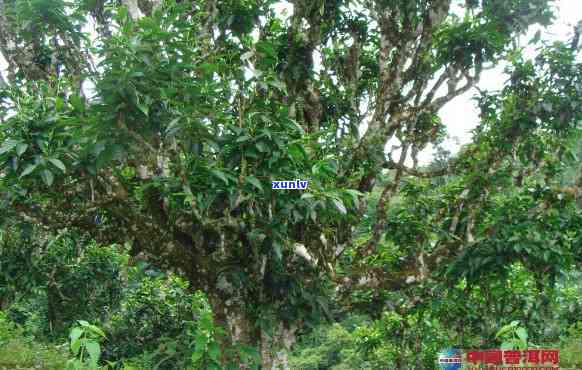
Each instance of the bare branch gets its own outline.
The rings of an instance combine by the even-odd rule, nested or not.
[[[452,174],[454,169],[454,162],[449,163],[447,167],[436,170],[428,171],[419,171],[414,168],[410,168],[403,165],[399,163],[392,161],[386,161],[383,166],[383,168],[400,170],[404,173],[415,177],[426,178],[437,177]]]
[[[479,73],[474,78],[465,73],[466,84],[460,88],[456,89],[456,82],[458,81],[452,80],[448,82],[450,82],[449,89],[448,93],[444,96],[440,97],[429,103],[429,106],[432,111],[437,111],[441,108],[446,104],[456,97],[464,93],[474,86],[474,84],[478,82],[479,78]]]
[[[428,93],[422,105],[427,106],[432,101],[438,90],[449,77],[449,79],[453,78],[454,74],[454,69],[452,66],[448,66],[439,77],[436,82]]]

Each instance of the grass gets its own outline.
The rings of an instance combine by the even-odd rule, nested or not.
[[[20,338],[16,338],[0,343],[0,370],[22,370],[26,369],[45,370],[62,370],[66,368],[66,355],[56,348],[52,348]]]
[[[45,370],[62,370],[66,368],[66,350],[51,346],[38,343],[31,338],[25,336],[22,329],[7,319],[6,315],[0,312],[0,370],[22,370],[26,369]]]

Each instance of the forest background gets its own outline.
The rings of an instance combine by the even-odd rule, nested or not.
[[[436,369],[436,353],[445,348],[560,348],[562,368],[582,368],[582,249],[581,93],[580,24],[578,1],[520,0],[305,0],[283,1],[1,0],[0,5],[0,51],[3,61],[0,95],[0,369],[87,369]],[[270,189],[272,180],[310,180],[307,191]],[[451,146],[450,136],[460,136],[462,147]]]

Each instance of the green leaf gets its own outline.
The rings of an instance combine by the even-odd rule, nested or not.
[[[72,343],[73,342],[74,342],[80,338],[83,333],[83,330],[77,327],[76,327],[72,329],[69,336]]]
[[[499,338],[512,331],[512,330],[520,323],[516,321],[512,321],[511,323],[502,327],[497,333],[495,337],[498,338]]]
[[[1,155],[10,151],[19,144],[18,143],[18,142],[14,140],[6,140],[0,148],[0,155]]]
[[[208,350],[209,357],[214,361],[217,362],[219,361],[220,352],[220,348],[218,344],[216,343],[211,343]]]
[[[247,178],[246,176],[246,181],[247,181],[255,187],[262,192],[264,192],[264,190],[261,183],[256,177],[252,176],[248,176]]]
[[[49,158],[48,160],[56,167],[60,169],[62,172],[66,172],[66,168],[63,162],[56,158]]]
[[[53,174],[50,170],[46,169],[41,172],[41,176],[46,185],[50,187],[53,183],[54,179],[54,175]]]
[[[509,350],[514,349],[514,345],[513,341],[505,341],[507,342],[503,342],[500,347],[501,350]]]
[[[211,170],[211,173],[215,176],[222,180],[224,183],[228,185],[228,180],[224,172],[217,170]]]
[[[345,190],[346,195],[347,193],[351,198],[351,200],[352,204],[357,205],[358,203],[358,198],[363,195],[362,193],[356,190],[352,189],[349,189]]]
[[[179,130],[180,128],[178,124],[180,121],[182,117],[176,117],[178,118],[174,118],[168,125],[166,129],[166,135],[170,137],[171,137],[176,134]]]
[[[80,353],[79,352],[82,342],[82,341],[78,339],[76,340],[71,342],[70,347],[71,350],[74,356],[76,356]]]
[[[347,214],[347,210],[345,206],[341,200],[336,199],[332,199],[332,201],[338,210],[343,214]]]
[[[281,244],[277,242],[273,242],[273,251],[275,255],[275,256],[278,260],[282,260],[282,251]]]
[[[243,135],[243,136],[238,137],[236,141],[237,142],[243,142],[247,141],[251,139],[251,137],[247,135]]]
[[[55,100],[55,109],[58,111],[60,111],[62,108],[64,104],[63,100],[59,97],[56,97]]]
[[[97,168],[102,168],[106,166],[110,161],[112,161],[115,154],[115,147],[110,145],[108,145],[100,152],[95,161],[95,164]]]
[[[346,189],[345,192],[352,196],[354,199],[355,200],[359,197],[357,196],[361,196],[364,194],[359,191],[354,189]]]
[[[300,161],[304,159],[306,155],[305,151],[304,150],[300,145],[294,144],[289,146],[288,152],[291,158],[296,161]]]
[[[28,148],[28,144],[20,143],[16,145],[16,152],[19,157],[26,152],[27,148]]]
[[[30,174],[35,170],[38,165],[39,164],[30,164],[24,169],[20,176],[20,178],[24,177]]]
[[[77,95],[71,95],[69,99],[69,101],[73,107],[75,109],[79,111],[83,111],[85,107],[84,103],[81,97]]]
[[[90,324],[87,327],[95,334],[96,334],[101,337],[104,338],[106,337],[106,334],[98,327],[94,325]]]
[[[516,332],[517,335],[523,343],[527,343],[527,341],[528,335],[526,329],[522,327],[521,327],[517,329]]]
[[[142,113],[147,116],[149,115],[149,107],[143,102],[139,102],[138,101],[137,106]]]
[[[204,63],[199,66],[199,67],[202,71],[208,74],[210,74],[218,71],[219,69],[217,65],[213,63]]]
[[[196,352],[200,352],[204,353],[205,350],[206,352],[207,343],[208,345],[208,340],[207,336],[202,333],[199,333],[196,338],[195,342],[195,346]]]
[[[203,352],[196,350],[192,353],[191,358],[191,360],[193,364],[198,364],[198,362],[202,359],[203,355]]]
[[[99,343],[95,341],[88,341],[86,344],[86,348],[89,355],[93,363],[98,363],[101,352],[101,349]]]
[[[259,141],[255,145],[258,151],[263,153],[268,152],[268,148],[264,143]]]

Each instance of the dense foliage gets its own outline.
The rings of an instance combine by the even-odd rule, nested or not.
[[[293,0],[288,15],[278,0],[120,1],[0,0],[0,51],[7,65],[0,82],[0,338],[9,345],[44,354],[49,362],[72,368],[308,368],[432,369],[437,351],[445,347],[477,348],[535,345],[562,346],[566,363],[576,364],[580,340],[582,237],[582,176],[579,162],[582,114],[581,22],[568,40],[546,43],[537,34],[529,43],[538,49],[531,59],[518,41],[533,26],[549,26],[553,20],[551,0]],[[438,115],[442,107],[471,90],[481,114],[471,142],[453,155],[442,150],[430,165],[419,165],[419,153],[430,145],[439,147],[447,134],[446,118]],[[507,80],[495,92],[478,89],[484,71],[503,64]],[[271,189],[272,180],[308,180],[307,191]],[[0,366],[14,366],[14,359],[0,357]]]

